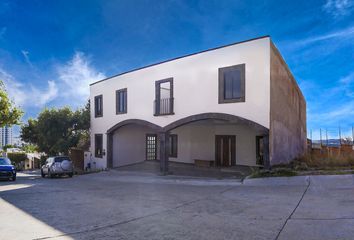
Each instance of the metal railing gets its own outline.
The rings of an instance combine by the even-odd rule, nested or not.
[[[154,102],[154,111],[155,115],[164,115],[173,114],[173,103],[174,99],[172,98],[166,98],[162,99],[156,100]]]

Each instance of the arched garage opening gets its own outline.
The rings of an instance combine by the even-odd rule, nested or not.
[[[110,168],[114,168],[134,164],[148,160],[159,160],[159,134],[163,131],[161,127],[147,121],[136,119],[129,119],[131,120],[126,120],[119,123],[114,126],[107,131],[107,141],[108,145],[107,152],[107,163]]]

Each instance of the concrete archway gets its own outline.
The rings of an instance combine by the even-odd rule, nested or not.
[[[167,125],[163,127],[163,131],[166,135],[166,139],[172,130],[172,134],[174,130],[200,121],[211,120],[225,121],[226,124],[232,124],[245,126],[256,131],[260,135],[264,137],[262,137],[264,144],[264,161],[263,163],[265,168],[269,168],[269,129],[253,121],[237,116],[229,114],[221,113],[209,112],[211,113],[203,113],[189,116],[178,120]],[[165,162],[166,167],[168,170],[168,157],[166,157]],[[248,139],[248,141],[252,141]],[[168,149],[165,150],[168,151]]]
[[[113,136],[114,132],[121,128],[125,126],[132,125],[136,125],[146,127],[151,129],[157,132],[163,132],[163,128],[159,126],[148,121],[137,119],[129,119],[120,122],[109,129],[108,128],[107,135],[107,164],[108,168],[112,168],[113,166]]]
[[[178,120],[172,123],[171,123],[163,128],[163,131],[167,132],[172,130],[180,126],[190,123],[202,120],[212,119],[219,120],[225,120],[225,121],[237,123],[244,124],[259,130],[265,133],[266,134],[268,134],[269,130],[265,127],[259,124],[247,119],[237,116],[229,114],[221,113],[201,113],[203,114],[198,114],[186,117]]]
[[[159,126],[148,121],[137,119],[129,119],[120,122],[109,129],[108,128],[107,134],[109,134],[115,131],[121,127],[126,126],[124,125],[134,124],[142,126],[145,126],[153,129],[159,131],[163,131],[163,128]]]
[[[139,119],[130,119],[122,121],[110,128],[107,132],[107,166],[112,169],[113,165],[113,158],[112,154],[113,146],[113,135],[115,131],[122,127],[129,125],[137,125],[147,127],[159,133],[160,157],[160,168],[163,173],[168,173],[168,162],[169,158],[168,156],[169,148],[168,150],[169,142],[169,132],[172,130],[187,124],[199,121],[206,120],[221,120],[225,121],[229,123],[241,124],[246,125],[264,134],[265,138],[264,144],[266,145],[265,152],[264,167],[269,168],[269,129],[257,123],[247,119],[237,116],[229,114],[221,113],[203,113],[186,117],[178,120],[169,124],[164,127],[161,127],[151,122]]]

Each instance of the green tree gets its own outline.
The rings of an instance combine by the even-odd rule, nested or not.
[[[23,114],[23,113],[20,109],[15,106],[13,102],[9,99],[5,86],[1,80],[0,81],[0,127],[4,127],[6,125],[14,125],[19,124],[20,119]]]
[[[89,107],[85,107],[74,112],[68,107],[57,109],[45,109],[39,114],[38,119],[29,119],[27,123],[21,127],[21,139],[25,142],[37,145],[39,151],[44,152],[50,155],[54,155],[60,153],[68,154],[69,149],[72,147],[77,147],[81,139],[85,139],[88,135],[90,123],[89,122]]]
[[[21,149],[25,152],[28,153],[33,153],[38,151],[38,146],[37,146],[33,144],[29,143],[30,144],[24,144]]]
[[[3,150],[6,152],[8,148],[14,148],[14,146],[10,144],[6,144],[8,145],[3,146]]]
[[[16,167],[16,168],[21,169],[21,164],[22,166],[27,158],[27,155],[24,153],[20,153],[16,152],[14,153],[8,153],[7,156]]]
[[[88,101],[84,108],[80,109],[75,112],[75,116],[77,124],[75,129],[79,139],[77,144],[77,148],[78,147],[84,150],[88,149],[90,145],[90,130],[89,132],[90,126],[90,101]]]
[[[38,122],[37,120],[30,118],[27,122],[26,124],[22,125],[21,130],[21,134],[20,136],[23,141],[27,143],[35,145],[38,141],[38,127],[37,129]]]

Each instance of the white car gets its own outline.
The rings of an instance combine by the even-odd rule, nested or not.
[[[42,177],[49,176],[47,177],[60,176],[67,175],[70,177],[72,177],[74,173],[73,164],[69,157],[65,156],[58,156],[54,157],[49,157],[46,161],[45,165],[43,165],[41,169],[41,173]]]

